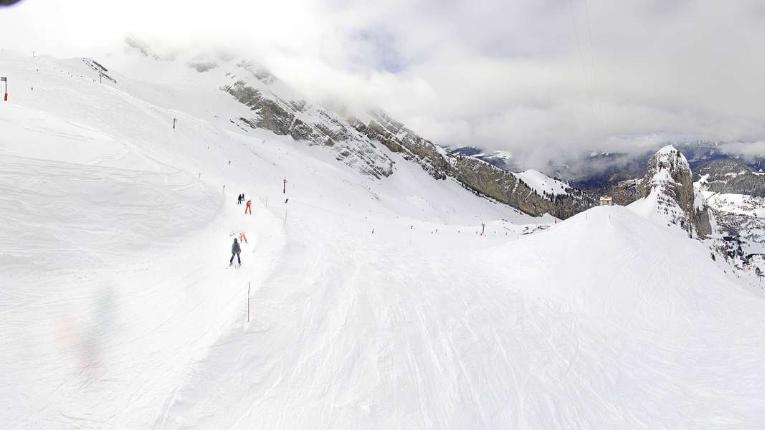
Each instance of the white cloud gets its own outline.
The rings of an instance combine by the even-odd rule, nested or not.
[[[466,0],[314,0],[189,2],[180,0],[115,2],[98,0],[26,0],[16,7],[0,11],[0,34],[3,46],[50,52],[56,55],[75,55],[115,49],[128,33],[175,47],[230,45],[264,62],[278,75],[314,99],[335,100],[342,97],[352,105],[378,104],[434,141],[452,145],[474,145],[509,150],[540,165],[546,158],[595,149],[622,150],[658,139],[689,138],[738,142],[743,151],[752,153],[746,142],[765,141],[765,57],[760,54],[765,41],[765,8],[759,0],[728,2],[712,0],[487,0],[478,2]]]

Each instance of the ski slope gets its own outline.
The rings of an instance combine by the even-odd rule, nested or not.
[[[418,166],[392,153],[395,174],[379,181],[337,161],[334,152],[259,130],[244,130],[229,121],[249,112],[215,85],[215,77],[172,62],[114,72],[118,84],[100,83],[80,60],[33,59],[3,52],[0,67],[17,89],[0,109],[0,399],[2,428],[203,428],[208,429],[339,428],[756,428],[765,422],[765,342],[760,334],[765,322],[765,302],[761,293],[738,285],[700,242],[624,207],[598,207],[560,223],[552,218],[533,218],[478,197],[451,181],[435,181]],[[242,268],[227,268],[232,236],[246,231]],[[254,202],[253,215],[244,215],[235,198],[242,191]]]

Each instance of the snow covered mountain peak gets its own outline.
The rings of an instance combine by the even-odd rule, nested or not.
[[[646,173],[643,179],[643,185],[648,193],[655,191],[659,193],[675,192],[675,200],[682,199],[687,196],[679,194],[685,191],[682,186],[692,179],[691,170],[687,160],[683,154],[671,145],[667,145],[659,150],[654,155],[649,161]]]
[[[657,218],[672,225],[678,225],[692,236],[705,237],[711,234],[711,227],[703,196],[694,188],[690,166],[684,155],[672,145],[668,145],[658,150],[649,160],[646,172],[638,187],[638,192],[643,198],[632,205],[645,215],[652,218]]]
[[[686,158],[681,152],[672,145],[666,145],[658,150],[656,153],[654,162],[657,163],[657,168],[661,170],[672,170],[681,169],[690,170],[690,167]]]

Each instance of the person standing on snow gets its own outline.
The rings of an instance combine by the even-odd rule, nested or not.
[[[247,200],[246,204],[245,213],[246,214],[252,214],[251,209],[251,200]]]
[[[238,264],[241,265],[240,252],[241,254],[241,248],[236,238],[234,238],[231,250],[232,250],[232,255],[230,259],[230,265],[229,263],[230,267],[233,263],[234,256],[236,256],[238,261]]]

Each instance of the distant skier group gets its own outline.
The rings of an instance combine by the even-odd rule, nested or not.
[[[236,257],[238,264],[241,265],[241,243],[248,243],[247,238],[245,232],[239,232],[239,238],[234,238],[233,243],[231,249],[232,254],[229,263],[230,267],[233,263],[235,257]],[[252,214],[252,201],[246,198],[244,193],[240,193],[237,198],[237,205],[245,204],[245,214]]]
[[[248,199],[246,202],[245,214],[252,214],[252,201]],[[244,193],[243,193],[238,196],[238,203],[236,204],[240,205],[245,201],[245,197]]]

